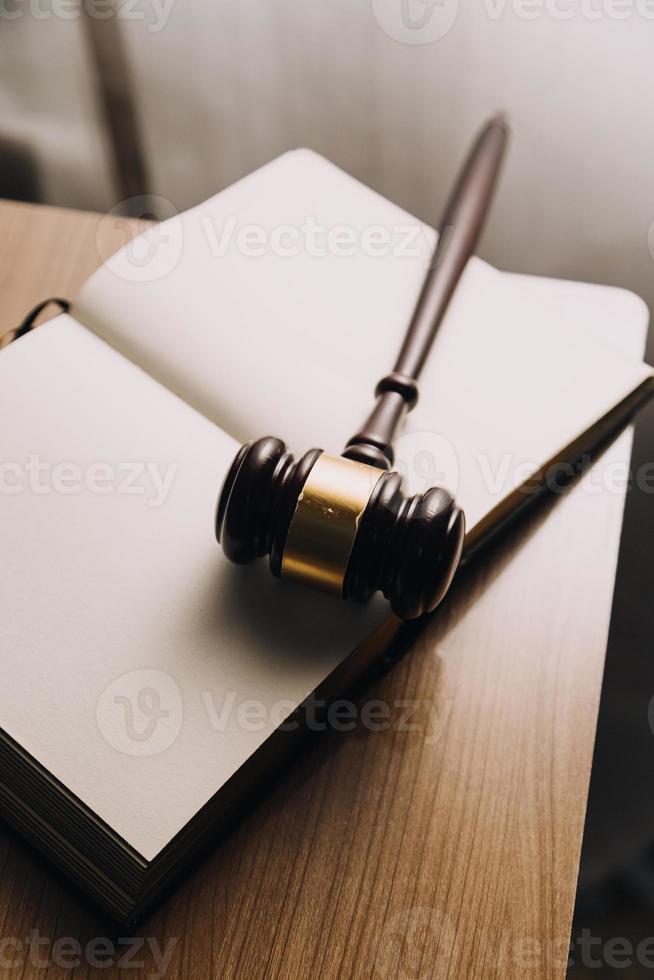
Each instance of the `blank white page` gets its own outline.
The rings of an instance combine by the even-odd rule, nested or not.
[[[0,451],[2,488],[0,514],[2,616],[0,620],[0,726],[148,860],[154,857],[283,720],[388,613],[384,602],[358,606],[275,580],[262,563],[241,569],[226,562],[214,538],[213,522],[218,489],[237,443],[69,317],[62,316],[3,350],[0,356]],[[147,463],[174,475],[167,493],[142,472],[135,480],[134,471]]]
[[[376,380],[390,370],[418,294],[435,237],[432,230],[311,151],[291,151],[201,205],[161,225],[111,258],[85,285],[76,301],[76,316],[240,441],[272,433],[286,440],[297,454],[315,445],[337,453],[370,411]],[[636,387],[651,371],[640,363],[648,314],[643,302],[623,290],[505,275],[476,258],[467,266],[420,382],[421,398],[395,445],[398,459],[413,491],[441,481],[457,494],[472,529],[526,474],[550,459]]]

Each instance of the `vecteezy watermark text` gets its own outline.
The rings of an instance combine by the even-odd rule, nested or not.
[[[286,698],[269,703],[255,698],[242,698],[235,689],[219,694],[207,689],[195,694],[196,702],[191,712],[195,724],[199,718],[214,733],[229,731],[262,732],[306,730],[312,732],[348,733],[356,729],[364,729],[370,732],[396,732],[417,733],[427,746],[437,743],[447,726],[453,702],[449,700],[411,699],[368,699],[361,703],[345,698],[330,701],[312,695],[299,706]],[[172,746],[181,733],[184,720],[184,702],[180,688],[172,676],[161,670],[149,668],[129,672],[117,678],[105,687],[96,704],[96,723],[105,741],[122,754],[141,757],[157,755]]]
[[[43,496],[52,494],[73,495],[85,492],[96,495],[133,495],[143,497],[148,507],[156,508],[166,504],[179,470],[179,463],[136,460],[113,462],[98,460],[83,465],[72,460],[52,461],[34,452],[22,460],[0,460],[0,498],[28,492]],[[516,490],[526,495],[545,489],[554,494],[564,493],[576,477],[585,474],[583,489],[589,495],[608,493],[622,494],[632,486],[647,494],[654,494],[654,461],[646,462],[633,469],[626,460],[594,461],[589,454],[582,455],[574,462],[556,462],[545,467],[510,452],[492,457],[483,453],[469,453],[466,460],[466,478],[483,488],[488,498],[499,499]],[[459,457],[453,445],[444,435],[435,432],[409,431],[400,435],[395,443],[396,457],[395,468],[405,480],[412,493],[421,492],[435,485],[443,485],[456,494],[460,481]]]
[[[558,937],[530,936],[519,931],[500,930],[491,934],[477,931],[474,941],[483,952],[483,976],[503,978],[509,973],[529,977],[540,977],[578,965],[586,969],[595,970],[604,966],[617,971],[637,967],[654,971],[654,937],[646,937],[637,943],[620,936],[604,937],[595,935],[588,929],[582,929],[570,938],[567,933]],[[462,965],[468,946],[463,931],[446,911],[432,907],[419,906],[399,910],[389,917],[377,935],[372,959],[373,975],[383,980],[426,980],[441,972],[453,975]]]
[[[245,220],[235,213],[219,217],[201,208],[188,215],[183,224],[175,206],[162,196],[124,199],[106,213],[99,225],[96,240],[99,256],[118,278],[128,281],[153,281],[163,278],[173,271],[182,258],[186,240],[193,240],[195,248],[203,248],[212,259],[222,260],[236,255],[257,260],[269,255],[281,259],[303,257],[311,259],[333,258],[348,259],[364,256],[371,258],[422,259],[427,266],[432,256],[435,239],[434,232],[421,222],[374,223],[363,225],[325,222],[308,213],[297,221],[267,225]],[[116,258],[106,246],[110,236],[104,233],[109,227],[112,231],[111,241],[116,234],[124,236],[125,246]],[[133,236],[133,225],[126,221],[125,214],[140,215],[142,224],[141,235]]]
[[[85,466],[72,461],[60,461],[53,463],[34,453],[23,460],[0,460],[0,495],[11,496],[26,492],[42,495],[58,494],[73,495],[85,492],[98,495],[136,495],[144,498],[148,507],[155,508],[162,506],[169,496],[179,465],[171,462],[162,464],[152,461],[124,461],[118,462],[94,461]]]
[[[486,16],[488,20],[496,22],[510,16],[518,20],[531,22],[546,19],[562,22],[580,19],[592,22],[602,20],[623,21],[638,17],[644,20],[654,21],[654,0],[478,0],[478,12]],[[449,34],[457,22],[459,11],[459,0],[371,0],[373,15],[378,25],[387,36],[398,42],[409,45],[422,45],[434,43]]]
[[[220,226],[208,215],[201,215],[200,222],[213,258],[221,258],[232,252],[251,258],[259,258],[269,253],[282,258],[293,258],[302,254],[312,258],[334,257],[349,258],[359,254],[376,258],[391,256],[398,258],[411,258],[430,254],[425,245],[433,244],[430,231],[420,223],[375,224],[359,227],[344,223],[328,225],[309,214],[299,224],[283,223],[269,228],[256,223],[244,223],[235,215],[228,215]]]
[[[83,944],[76,938],[68,936],[53,938],[40,933],[38,929],[33,929],[27,936],[0,936],[0,969],[8,971],[23,971],[28,963],[34,970],[73,970],[85,964],[95,969],[141,970],[153,980],[162,980],[167,974],[178,937],[170,938],[161,945],[155,937],[142,937],[134,936],[111,939],[107,937],[94,937]],[[152,968],[148,973],[147,969],[151,962]]]
[[[145,22],[148,33],[158,33],[164,29],[170,16],[175,0],[0,0],[0,20],[17,20],[26,16],[39,21],[55,19],[68,21],[77,19],[83,15],[95,20],[103,21],[115,17],[122,20]]]

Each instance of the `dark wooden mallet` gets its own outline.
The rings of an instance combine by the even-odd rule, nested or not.
[[[409,620],[434,609],[446,593],[460,560],[465,530],[464,514],[447,490],[436,487],[411,497],[404,495],[400,476],[391,470],[393,459],[392,441],[405,415],[419,399],[417,381],[459,279],[475,247],[490,206],[510,130],[500,114],[489,120],[476,138],[459,175],[439,225],[439,237],[414,313],[393,370],[377,383],[375,406],[359,431],[349,441],[341,457],[334,457],[314,448],[295,461],[282,440],[268,436],[242,446],[232,464],[221,489],[216,516],[216,534],[228,559],[240,564],[268,555],[272,574],[364,602],[380,589],[398,616]]]

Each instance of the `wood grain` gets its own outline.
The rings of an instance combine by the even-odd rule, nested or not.
[[[156,950],[169,952],[166,975],[173,977],[260,978],[368,977],[393,978],[564,978],[564,974],[623,506],[622,493],[588,493],[593,470],[564,498],[546,507],[467,573],[408,655],[355,701],[359,714],[373,701],[387,705],[385,721],[377,704],[377,730],[359,720],[353,730],[310,737],[298,759],[233,832],[135,932],[140,947],[130,963],[116,961],[129,952],[108,923],[11,831],[0,826],[0,978],[52,976],[147,976],[157,972]],[[70,296],[107,251],[123,243],[127,227],[93,215],[3,203],[0,207],[1,330],[12,327],[32,304],[52,293]],[[118,945],[111,968],[94,967],[75,949],[101,936]],[[631,435],[626,432],[603,459],[626,459]]]

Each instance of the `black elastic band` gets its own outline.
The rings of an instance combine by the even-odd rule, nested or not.
[[[21,337],[32,330],[35,325],[36,320],[42,312],[49,304],[54,303],[58,305],[62,312],[67,312],[70,308],[70,302],[66,300],[56,297],[52,297],[43,301],[36,306],[28,313],[19,326],[9,331],[0,338],[0,347],[3,347]]]

